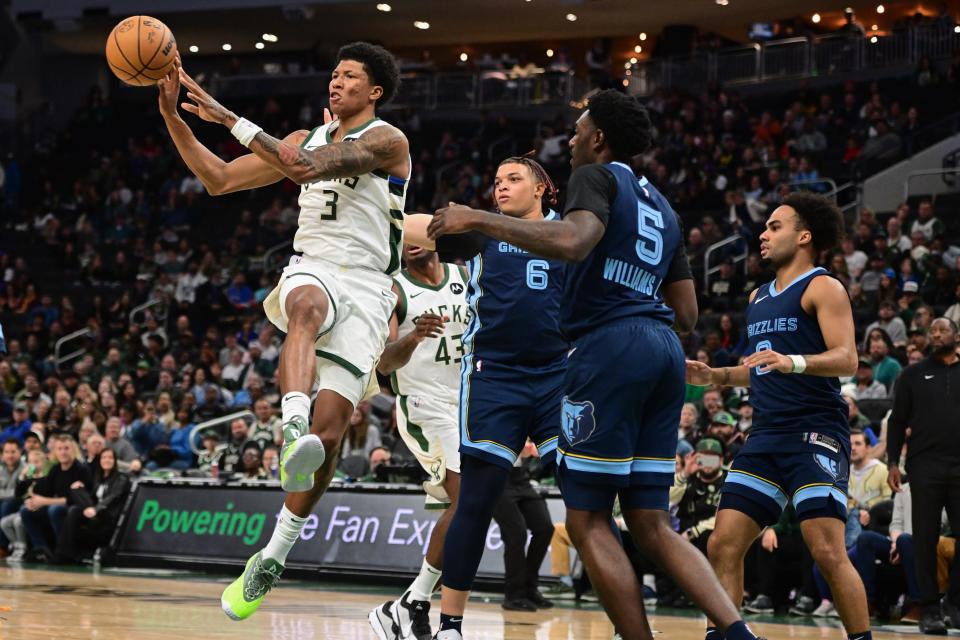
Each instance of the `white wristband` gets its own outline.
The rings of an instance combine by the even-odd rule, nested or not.
[[[805,371],[807,364],[805,358],[801,355],[789,355],[786,357],[790,358],[793,363],[793,368],[791,373],[797,374],[801,374]]]
[[[231,132],[234,136],[244,147],[248,147],[253,140],[257,133],[261,132],[263,129],[255,124],[244,118],[240,118],[231,129]]]

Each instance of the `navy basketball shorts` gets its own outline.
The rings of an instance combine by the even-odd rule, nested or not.
[[[684,355],[678,338],[670,328],[658,321],[638,317],[603,326],[577,340],[569,356],[563,391],[560,441],[558,445],[558,480],[565,505],[569,508],[591,511],[610,511],[618,494],[622,510],[641,509],[667,510],[669,489],[674,481],[677,427],[685,393],[685,370]]]
[[[460,453],[480,458],[507,469],[511,468],[529,437],[536,446],[545,464],[554,460],[558,437],[564,368],[563,360],[543,367],[508,365],[487,360],[474,360],[473,356],[466,356],[461,371],[460,420]]]
[[[761,527],[775,524],[788,501],[792,501],[800,520],[824,517],[846,520],[847,491],[849,476],[849,447],[837,437],[817,432],[792,432],[783,434],[761,431],[750,436],[734,460],[723,486],[719,509],[733,509],[748,515]]]

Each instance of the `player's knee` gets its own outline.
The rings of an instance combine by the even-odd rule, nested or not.
[[[299,287],[290,293],[286,301],[286,308],[289,331],[292,332],[298,329],[311,331],[315,334],[326,318],[328,303],[322,291],[315,287]]]
[[[707,554],[712,563],[723,563],[728,562],[737,563],[742,562],[742,558],[743,554],[742,545],[736,536],[732,535],[728,532],[715,530],[709,537],[707,543]]]
[[[811,541],[807,543],[810,553],[814,560],[824,573],[828,575],[844,563],[848,561],[848,556],[843,544],[843,540],[835,541],[823,538]]]

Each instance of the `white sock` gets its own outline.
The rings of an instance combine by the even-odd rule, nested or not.
[[[281,401],[282,421],[285,425],[295,416],[301,417],[309,423],[310,398],[305,394],[301,392],[289,392],[283,396]]]
[[[432,594],[436,586],[442,575],[441,571],[433,567],[424,558],[419,574],[410,586],[411,600],[424,601],[429,602]]]
[[[263,557],[272,559],[284,565],[288,554],[297,540],[307,519],[295,515],[284,505],[281,510],[276,526],[270,539],[262,553]]]

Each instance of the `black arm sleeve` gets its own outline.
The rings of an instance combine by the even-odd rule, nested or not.
[[[692,271],[689,262],[684,241],[685,235],[683,225],[679,215],[675,214],[680,230],[680,244],[675,252],[666,277],[663,284],[668,284],[682,280],[693,279]]]
[[[436,240],[436,249],[442,262],[452,262],[456,260],[466,261],[471,259],[482,251],[489,237],[478,232],[470,232],[462,234],[443,235]]]
[[[602,165],[592,164],[577,168],[572,174],[568,184],[564,212],[564,216],[575,210],[586,210],[595,214],[606,227],[608,222],[611,205],[617,194],[617,185],[616,180],[612,173]]]

